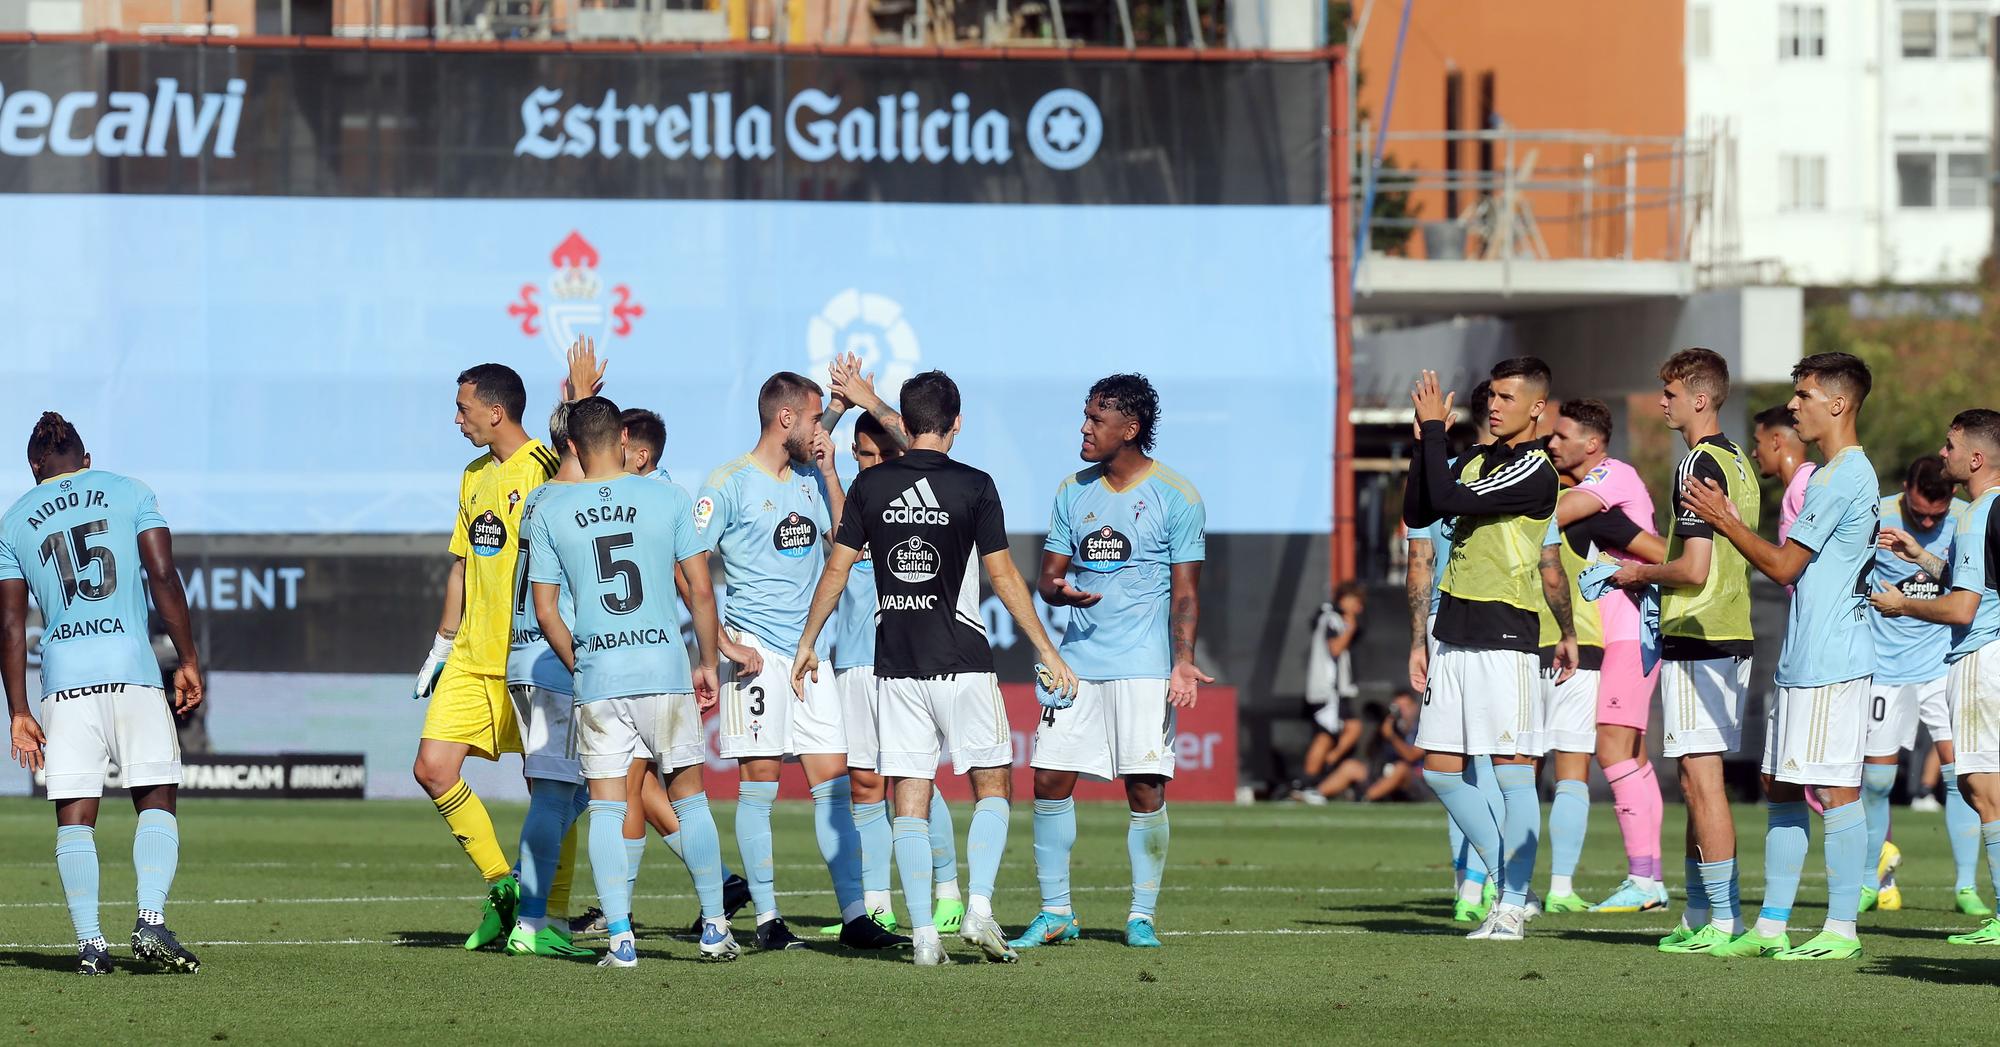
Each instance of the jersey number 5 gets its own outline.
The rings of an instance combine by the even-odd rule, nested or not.
[[[642,605],[644,596],[642,579],[638,565],[631,560],[615,558],[615,552],[633,545],[633,536],[631,532],[597,537],[594,542],[600,583],[612,584],[623,578],[625,595],[621,597],[614,591],[607,591],[600,596],[600,603],[612,614],[621,615],[633,612]]]
[[[88,539],[109,529],[106,520],[97,520],[75,526],[68,531],[50,534],[39,549],[41,563],[54,565],[61,581],[64,606],[68,606],[79,597],[89,601],[104,600],[116,591],[118,579],[115,560],[108,549],[91,546]],[[99,567],[98,578],[95,582],[84,576],[94,562]]]

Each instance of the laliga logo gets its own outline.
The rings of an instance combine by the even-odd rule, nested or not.
[[[830,362],[839,354],[851,352],[861,357],[863,374],[876,373],[878,395],[893,403],[902,384],[913,376],[921,354],[918,340],[899,303],[885,296],[851,288],[835,294],[808,324],[807,347],[811,363],[808,374],[824,375]]]
[[[519,318],[522,335],[544,334],[549,347],[559,361],[565,359],[568,348],[585,329],[605,326],[609,313],[610,337],[625,337],[631,333],[634,319],[644,316],[644,308],[634,300],[627,284],[612,285],[608,307],[602,293],[604,284],[597,271],[599,256],[597,250],[574,230],[552,251],[550,259],[554,269],[545,286],[550,296],[546,304],[538,303],[535,297],[544,289],[534,284],[522,284],[518,299],[507,306],[508,315]]]

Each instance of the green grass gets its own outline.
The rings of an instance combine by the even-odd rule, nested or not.
[[[641,968],[613,973],[584,963],[464,953],[458,944],[478,915],[477,877],[422,802],[321,803],[190,801],[181,819],[185,847],[168,916],[205,962],[201,974],[181,977],[138,972],[127,962],[109,979],[76,978],[70,928],[52,858],[53,817],[45,802],[0,800],[0,1042],[500,1043],[700,1040],[728,1042],[1436,1042],[1506,1030],[1507,1043],[1800,1042],[1869,1035],[1975,1040],[1999,1001],[2000,953],[1946,946],[1943,935],[1974,923],[1951,910],[1951,868],[1940,815],[1896,812],[1896,836],[1905,851],[1905,911],[1863,916],[1864,961],[1795,965],[1659,955],[1651,948],[1670,916],[1547,915],[1521,944],[1465,942],[1449,919],[1441,811],[1428,805],[1358,808],[1177,806],[1161,919],[1165,949],[1137,954],[1120,943],[1129,880],[1121,809],[1085,807],[1074,872],[1086,941],[1030,952],[1014,967],[981,964],[961,945],[955,968],[921,971],[895,958],[824,950],[698,965],[691,942],[662,936],[695,911],[685,872],[656,842],[640,882]],[[780,804],[778,887],[795,930],[816,928],[834,913],[804,804]],[[105,931],[122,959],[131,916],[130,811],[120,803],[100,827]],[[1018,805],[997,901],[1003,924],[1017,932],[1036,909],[1028,810]],[[1608,804],[1596,805],[1578,893],[1601,896],[1622,876],[1622,857]],[[1738,809],[1746,853],[1745,904],[1760,895],[1761,809]],[[1815,852],[1794,918],[1798,941],[1818,928],[1825,881]],[[520,808],[497,808],[504,835],[517,829]],[[1680,840],[1679,807],[1670,807],[1667,840]],[[594,894],[580,871],[578,905]],[[725,852],[735,857],[724,807]]]

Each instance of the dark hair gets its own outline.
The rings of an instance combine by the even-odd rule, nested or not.
[[[1906,471],[1904,486],[1907,490],[1913,490],[1927,499],[1941,501],[1950,499],[1956,485],[1945,476],[1943,459],[1939,455],[1931,454],[1919,457],[1913,460]]]
[[[472,384],[474,393],[484,403],[501,406],[509,421],[520,422],[524,415],[526,406],[526,392],[522,379],[512,368],[496,363],[486,363],[469,368],[458,375],[457,384]]]
[[[1359,580],[1349,579],[1339,583],[1334,587],[1333,596],[1335,603],[1348,596],[1362,596],[1365,600],[1366,592],[1365,586]]]
[[[1781,404],[1769,407],[1757,413],[1753,419],[1754,427],[1775,430],[1796,430],[1796,418],[1789,406]]]
[[[1142,375],[1134,373],[1120,373],[1099,380],[1090,388],[1087,400],[1101,403],[1124,414],[1138,423],[1138,431],[1135,442],[1142,452],[1150,452],[1154,445],[1159,413],[1158,395],[1149,380]]]
[[[1664,384],[1679,380],[1692,392],[1708,395],[1716,407],[1726,401],[1729,392],[1730,376],[1728,364],[1724,358],[1710,349],[1699,347],[1690,347],[1674,353],[1663,364],[1658,375]]]
[[[1993,410],[1976,408],[1962,411],[1953,418],[1950,428],[1959,430],[1965,434],[1979,440],[1995,450],[2000,452],[2000,413]]]
[[[75,453],[79,454],[84,451],[83,441],[74,426],[58,413],[50,411],[42,413],[32,431],[27,445],[26,456],[31,466],[36,466],[52,457]]]
[[[1561,404],[1560,415],[1574,421],[1580,426],[1595,432],[1605,441],[1610,441],[1613,429],[1613,421],[1609,407],[1603,401],[1595,399],[1566,400]]]
[[[620,411],[615,403],[601,396],[591,396],[573,402],[570,406],[568,421],[568,437],[575,445],[579,455],[605,452],[617,446],[622,426]]]
[[[1492,396],[1491,380],[1481,380],[1473,389],[1467,399],[1467,406],[1473,418],[1473,424],[1483,426],[1485,416],[1489,410]]]
[[[818,398],[822,393],[821,387],[812,380],[794,372],[783,371],[774,374],[764,382],[759,391],[758,408],[760,427],[768,428],[774,423],[780,411],[793,405],[807,396]]]
[[[656,464],[664,449],[665,429],[662,419],[653,411],[641,408],[628,408],[621,413],[621,424],[628,442],[635,443],[649,449]]]
[[[905,382],[900,393],[900,408],[906,432],[913,438],[927,434],[942,436],[948,434],[961,411],[961,397],[956,383],[942,370],[931,370],[917,375]]]
[[[1503,360],[1495,364],[1489,374],[1489,379],[1495,381],[1512,378],[1519,378],[1537,387],[1545,394],[1551,386],[1552,371],[1544,361],[1535,356],[1521,356]]]
[[[1842,395],[1851,397],[1858,405],[1866,399],[1872,389],[1872,373],[1866,364],[1856,356],[1841,352],[1829,352],[1811,355],[1801,360],[1792,368],[1791,377],[1795,382],[1810,376],[1822,386]]]
[[[866,435],[877,445],[878,449],[889,446],[893,443],[881,421],[869,412],[863,412],[857,417],[855,425],[856,435]]]

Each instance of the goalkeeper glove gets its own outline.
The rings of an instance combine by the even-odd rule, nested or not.
[[[453,646],[453,640],[440,634],[435,637],[431,648],[416,678],[412,699],[419,700],[431,696]]]
[[[1055,687],[1056,679],[1054,673],[1042,664],[1036,663],[1035,672],[1037,680],[1036,697],[1041,706],[1056,710],[1069,709],[1074,703],[1074,696],[1060,692]]]

